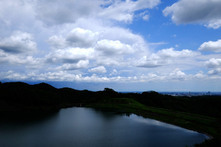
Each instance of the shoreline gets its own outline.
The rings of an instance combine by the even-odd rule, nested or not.
[[[90,105],[92,106],[87,106],[85,107],[92,108],[102,111],[108,111],[116,113],[124,114],[128,115],[129,114],[134,114],[138,116],[142,116],[144,118],[148,118],[152,119],[165,123],[177,126],[188,130],[203,134],[204,135],[207,137],[204,141],[199,144],[197,144],[195,145],[202,146],[200,145],[204,146],[204,143],[213,142],[213,141],[218,139],[219,141],[218,133],[217,135],[210,133],[209,132],[202,129],[197,128],[193,127],[197,125],[202,125],[197,123],[192,123],[188,126],[183,124],[184,123],[179,123],[179,121],[171,119],[171,116],[164,116],[160,113],[149,113],[149,112],[144,110],[140,110],[138,113],[137,110],[139,110],[139,108],[135,110],[134,108],[131,112],[131,108],[130,110],[120,109],[116,109],[115,110],[116,106],[110,107],[103,107],[102,105],[98,106],[96,106]],[[210,127],[215,130],[218,128],[216,127],[211,125]],[[183,114],[183,112],[179,112],[182,114]],[[181,122],[182,122],[182,118],[180,121]],[[156,109],[158,109],[157,107]],[[134,109],[135,111],[133,111]]]

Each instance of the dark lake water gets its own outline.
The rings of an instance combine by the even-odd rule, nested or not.
[[[193,144],[203,142],[207,137],[206,135],[161,122],[151,119],[144,118],[133,114],[129,116],[116,114],[108,112],[103,112],[88,108],[69,108],[65,109],[62,109],[57,113],[47,117],[38,120],[26,121],[0,122],[0,147],[179,147],[192,146]]]

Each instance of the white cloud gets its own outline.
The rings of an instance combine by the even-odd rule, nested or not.
[[[37,58],[33,56],[36,52],[37,54],[37,44],[38,43],[34,42],[32,35],[28,33],[19,31],[16,31],[12,33],[11,36],[3,38],[0,39],[0,62],[1,66],[3,65],[7,65],[4,67],[14,67],[20,65],[18,66],[23,67],[22,71],[23,70],[27,67],[30,69],[35,69],[38,67],[42,66],[42,63],[40,58]]]
[[[34,16],[33,5],[33,1],[27,0],[29,1],[25,1],[19,0],[13,1],[5,0],[1,0],[0,3],[0,20],[3,25],[8,26],[5,28],[10,27],[16,27],[18,28],[22,26],[20,25],[30,24],[34,21],[35,17]]]
[[[186,78],[186,74],[179,69],[178,68],[176,69],[172,72],[171,72],[169,76],[173,79],[178,80],[184,80]]]
[[[136,66],[140,67],[151,68],[157,67],[170,64],[171,62],[174,65],[178,64],[180,65],[184,64],[184,65],[189,63],[189,60],[194,60],[193,57],[200,55],[198,52],[196,52],[189,50],[186,49],[179,51],[174,50],[174,48],[170,48],[168,49],[164,49],[160,50],[156,53],[154,53],[149,56],[144,56],[139,60],[137,61]]]
[[[217,75],[221,74],[221,59],[215,58],[213,58],[208,61],[206,61],[206,66],[212,70],[207,71],[209,72],[207,73],[210,75]]]
[[[32,74],[32,79],[35,80],[50,81],[79,81],[80,78],[81,80],[82,75],[80,74],[72,74],[66,71],[58,71],[56,72],[50,72],[42,73],[38,75],[34,74],[33,76]]]
[[[93,57],[94,49],[90,48],[86,49],[82,48],[68,48],[66,49],[60,49],[55,51],[51,53],[46,56],[46,59],[48,63],[76,63],[80,61],[81,60],[83,60],[88,59]]]
[[[112,55],[125,54],[133,53],[134,52],[131,46],[130,45],[121,43],[119,40],[114,41],[112,40],[101,40],[97,42],[97,44],[96,49],[100,51],[104,54],[110,56]]]
[[[67,47],[67,44],[66,39],[61,36],[54,35],[52,36],[48,39],[48,43],[50,44],[52,49],[62,49]]]
[[[139,76],[110,76],[112,77],[104,76],[99,76],[96,74],[94,74],[90,76],[84,76],[81,74],[75,74],[71,72],[69,71],[71,70],[60,70],[53,72],[38,73],[34,72],[30,73],[19,73],[12,71],[4,72],[0,72],[0,80],[4,79],[21,80],[33,80],[54,81],[67,81],[71,82],[75,81],[80,82],[99,82],[103,83],[108,82],[114,82],[118,83],[119,82],[124,82],[129,83],[140,82],[161,81],[171,81],[171,80],[175,81],[179,81],[190,80],[194,78],[194,76],[185,74],[184,72],[178,69],[176,69],[170,73],[165,74],[159,74],[153,73],[143,74]],[[205,77],[200,77],[203,78]]]
[[[143,82],[152,81],[158,81],[163,82],[168,81],[172,82],[170,81],[183,81],[192,80],[196,77],[190,74],[187,74],[183,71],[178,68],[176,68],[167,72],[161,73],[148,73],[147,75],[143,75],[136,80],[139,80]],[[199,80],[201,78],[204,78],[204,76],[198,76]]]
[[[148,21],[149,19],[149,15],[145,15],[141,18],[143,18],[143,20]]]
[[[207,67],[210,68],[214,68],[221,67],[221,59],[214,58],[210,59],[210,60],[206,62]]]
[[[206,75],[203,75],[205,74],[201,71],[194,75],[195,78],[202,79],[204,78],[205,80]]]
[[[119,72],[115,69],[113,69],[113,70],[109,75],[111,76],[119,74],[117,73]]]
[[[90,47],[96,42],[98,34],[97,32],[93,32],[89,30],[87,30],[80,28],[76,28],[74,29],[73,29],[67,37],[66,39],[68,43],[72,46],[79,47]]]
[[[0,39],[0,50],[3,50],[5,52],[15,54],[23,53],[26,54],[31,53],[37,50],[37,45],[33,40],[33,38],[31,34],[25,32],[15,31],[10,37],[6,38]]]
[[[171,15],[171,20],[177,24],[197,23],[202,24],[210,28],[218,29],[217,28],[221,27],[221,1],[219,0],[193,0],[195,1],[189,0],[179,0],[179,1],[175,3],[171,6],[166,7],[163,11],[164,15],[166,16]]]
[[[0,79],[21,80],[71,81],[90,82],[142,82],[157,81],[188,80],[192,77],[201,79],[206,75],[195,70],[202,70],[203,63],[208,60],[207,66],[209,69],[208,75],[218,73],[220,67],[218,54],[201,56],[200,52],[192,51],[187,49],[181,50],[177,50],[173,48],[163,49],[150,53],[159,46],[156,44],[147,43],[144,38],[140,34],[136,34],[131,30],[125,27],[124,23],[133,22],[134,19],[139,19],[148,20],[151,16],[151,11],[147,10],[157,6],[161,0],[68,0],[56,0],[52,1],[38,0],[15,0],[17,1],[0,0],[0,7]],[[220,22],[216,19],[204,23],[210,27],[216,28],[220,26]],[[197,74],[191,75],[187,73],[193,69]],[[218,52],[218,49],[211,50]],[[21,31],[14,32],[16,29]],[[166,44],[162,42],[158,44]],[[203,22],[200,19],[199,23]]]
[[[114,27],[107,26],[106,27],[105,24],[100,27],[102,27],[100,31],[103,33],[101,35],[104,37],[101,39],[100,40],[104,39],[107,40],[117,41],[118,40],[122,43],[127,44],[133,47],[133,48],[141,51],[142,50],[146,50],[148,48],[147,45],[147,44],[141,35],[136,34],[131,31],[127,29],[122,28],[113,26]]]
[[[150,17],[150,14],[149,16],[148,11],[145,11],[141,13],[137,16],[139,17],[143,17],[141,18],[145,21],[148,21]]]
[[[8,65],[6,64],[15,65],[23,65],[27,67],[32,67],[32,68],[41,66],[42,64],[41,60],[39,58],[35,58],[32,56],[19,56],[15,54],[9,54],[4,52],[0,50],[0,64],[4,64]]]
[[[157,6],[160,2],[160,0],[136,0],[138,1],[128,0],[124,1],[118,0],[109,1],[103,0],[83,0],[85,1],[79,0],[66,0],[65,2],[61,0],[50,1],[46,1],[40,0],[41,1],[36,1],[35,6],[36,15],[38,19],[42,21],[48,25],[55,25],[67,23],[72,23],[77,21],[77,20],[82,18],[97,17],[104,19],[110,19],[118,21],[129,22],[133,21],[134,12],[139,10],[155,8],[153,7]]]
[[[132,58],[138,58],[142,54],[147,54],[148,48],[144,40],[141,36],[134,34],[128,30],[122,28],[106,26],[103,24],[97,24],[96,27],[90,28],[90,29],[86,26],[84,26],[84,30],[82,27],[77,27],[71,30],[73,31],[65,31],[68,33],[57,35],[52,36],[47,40],[53,50],[47,56],[47,62],[55,63],[64,62],[62,63],[69,62],[77,62],[80,60],[84,60],[86,59],[92,61],[90,66],[98,66],[102,65],[109,66],[117,65],[119,66],[127,64],[131,64],[133,62]],[[113,41],[112,38],[118,39]],[[114,33],[117,31],[119,34]],[[74,47],[78,45],[79,47]],[[84,46],[84,48],[80,47]]]
[[[221,74],[221,68],[218,68],[208,71],[208,74],[212,75],[216,75]]]
[[[105,17],[118,21],[128,22],[132,22],[134,17],[134,13],[139,10],[150,9],[156,6],[160,3],[160,0],[136,0],[138,1],[128,0],[124,1],[118,0],[114,0],[116,1],[111,1],[113,2],[99,14],[100,16]],[[147,16],[146,17],[147,19]]]
[[[61,66],[57,67],[58,70],[75,70],[85,68],[87,68],[89,64],[89,60],[80,60],[76,63],[68,63],[64,64]]]
[[[159,56],[155,54],[152,54],[150,57],[144,56],[139,60],[138,60],[136,64],[137,64],[138,67],[153,68],[161,66],[165,64],[165,61],[161,60]]]
[[[28,76],[24,74],[17,73],[11,70],[5,73],[0,72],[2,73],[0,73],[1,79],[5,79],[16,80],[24,80],[28,79]]]
[[[89,69],[89,72],[100,73],[106,73],[107,72],[105,67],[103,66],[99,66],[94,68]]]
[[[110,66],[117,66],[122,67],[122,64],[127,61],[122,61],[122,58],[119,58],[112,56],[112,58],[109,56],[97,56],[97,58],[95,58],[97,65]]]
[[[42,21],[48,25],[54,25],[68,23],[72,23],[79,19],[83,17],[87,17],[92,16],[98,12],[101,8],[100,9],[100,5],[102,1],[98,0],[92,0],[94,1],[88,0],[83,0],[85,1],[79,0],[65,0],[67,1],[59,0],[48,1],[42,0],[38,0],[40,1],[36,1],[36,5],[35,9],[37,18]]]
[[[221,39],[220,40],[214,41],[212,41],[204,42],[199,48],[200,51],[210,51],[217,52],[221,52]]]
[[[93,32],[90,30],[85,29],[81,28],[78,27],[73,29],[65,36],[58,36],[54,35],[52,36],[48,39],[48,43],[50,44],[53,49],[59,49],[71,47],[76,47],[85,48],[94,46],[98,38],[98,32]]]
[[[179,58],[192,57],[197,55],[200,54],[191,50],[186,49],[179,51],[174,50],[174,48],[170,48],[168,49],[164,49],[160,50],[157,54],[162,57],[169,58],[173,57],[175,58]]]
[[[221,27],[221,19],[219,18],[218,20],[216,19],[208,21],[210,22],[205,25],[209,28],[212,28],[217,29]]]

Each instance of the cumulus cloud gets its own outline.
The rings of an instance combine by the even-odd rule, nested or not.
[[[81,80],[82,75],[80,74],[72,74],[66,71],[58,71],[56,72],[49,72],[41,73],[38,75],[34,74],[33,76],[32,74],[32,78],[35,80],[50,81],[79,81],[80,78]]]
[[[33,1],[23,1],[19,0],[13,1],[5,0],[1,0],[0,3],[0,20],[2,24],[8,27],[21,27],[21,25],[28,24],[28,25],[34,23],[32,22],[36,22],[35,21],[33,6]],[[2,31],[4,31],[3,29]]]
[[[66,23],[70,23],[74,22],[78,19],[84,17],[92,16],[94,13],[95,15],[98,10],[99,12],[101,1],[97,0],[92,0],[94,1],[88,0],[83,0],[85,1],[79,0],[65,0],[67,1],[60,0],[56,0],[50,1],[38,0],[40,1],[36,1],[36,5],[35,10],[37,12],[36,15],[37,18],[42,21],[48,25],[54,25]]]
[[[103,66],[99,66],[97,67],[96,67],[89,69],[89,72],[98,73],[106,73],[107,72],[105,67]]]
[[[138,16],[142,18],[144,21],[148,21],[150,17],[150,14],[149,16],[148,11],[143,11],[145,12],[140,13]]]
[[[166,16],[171,15],[171,20],[177,24],[197,23],[202,24],[210,28],[217,29],[221,27],[221,1],[219,0],[193,0],[195,1],[189,0],[179,0],[179,1],[170,6],[166,7],[163,11],[164,15]]]
[[[190,79],[191,75],[184,72],[186,68],[189,70],[201,66],[196,59],[200,53],[186,49],[182,50],[177,50],[173,48],[161,49],[155,52],[151,52],[157,47],[146,42],[144,38],[140,34],[136,34],[131,30],[124,27],[126,23],[133,22],[134,19],[142,19],[147,21],[151,16],[151,11],[147,10],[157,6],[161,0],[83,0],[56,0],[52,1],[38,0],[16,0],[16,1],[0,0],[0,65],[0,79],[21,80],[71,81],[92,82],[138,82],[182,80]],[[220,66],[218,54],[206,64],[209,69],[209,74],[218,74]],[[209,27],[219,26],[220,22],[216,19],[209,19],[204,23],[204,18],[199,21],[193,21],[198,23],[202,22]],[[202,73],[198,73],[192,76],[200,78],[206,77]],[[204,57],[201,62],[203,62],[214,56]],[[174,10],[174,14],[168,10],[168,14],[176,15]],[[210,49],[218,53],[218,49]],[[215,46],[207,45],[211,48]],[[179,23],[185,23],[180,20]],[[21,30],[16,32],[13,30]]]
[[[199,48],[200,51],[208,51],[217,52],[221,52],[221,38],[220,40],[214,41],[212,41],[204,42]]]
[[[202,79],[206,77],[206,75],[203,75],[205,74],[201,71],[199,72],[198,73],[194,75],[194,78]]]
[[[61,36],[54,35],[50,37],[47,42],[50,44],[52,49],[62,49],[67,47],[67,43],[65,38]]]
[[[53,50],[49,54],[46,58],[48,63],[69,62],[77,62],[80,60],[88,60],[92,61],[93,65],[91,66],[101,65],[110,66],[117,65],[119,66],[123,64],[130,64],[133,60],[130,58],[136,58],[140,56],[140,54],[147,54],[148,48],[144,40],[141,36],[134,34],[128,30],[122,28],[105,26],[102,24],[98,24],[96,28],[100,28],[98,30],[93,28],[90,29],[77,27],[73,29],[65,35],[66,34],[55,35],[51,36],[48,40],[48,42]],[[120,33],[117,36],[116,31]],[[111,40],[114,39],[116,40]]]
[[[221,74],[221,68],[218,68],[208,71],[208,74],[212,75],[216,75]]]
[[[61,66],[57,67],[58,70],[75,70],[85,68],[87,68],[89,64],[89,60],[80,60],[76,63],[68,63],[64,64]]]
[[[118,40],[115,41],[111,40],[101,40],[97,42],[97,44],[96,49],[102,52],[103,54],[107,55],[111,56],[109,55],[113,55],[124,54],[133,53],[133,50],[131,46],[127,44],[122,43]]]
[[[186,49],[179,51],[174,50],[174,48],[167,48],[169,49],[164,49],[160,50],[157,54],[162,57],[169,58],[171,57],[178,58],[192,57],[197,55],[200,54],[191,50]]]
[[[221,67],[221,59],[214,58],[210,59],[210,60],[206,62],[206,64],[208,68],[212,68]]]
[[[91,47],[96,43],[98,36],[98,32],[93,32],[90,30],[85,29],[81,28],[78,27],[73,29],[65,36],[58,36],[56,35],[52,36],[48,39],[48,43],[53,47],[51,48],[58,49],[72,47],[77,47],[84,48]]]
[[[149,15],[145,15],[141,18],[143,18],[143,20],[148,21],[149,19]]]
[[[11,36],[3,38],[0,39],[0,64],[2,65],[6,65],[6,67],[15,66],[19,65],[24,67],[25,68],[27,67],[33,69],[42,66],[42,63],[40,58],[37,58],[33,56],[37,51],[37,44],[38,43],[34,42],[32,35],[28,33],[19,31],[16,31],[12,33]]]
[[[145,56],[143,57],[139,60],[138,61],[137,63],[136,63],[138,67],[153,68],[161,66],[165,64],[166,63],[162,60],[160,58],[158,55],[152,54],[154,55],[152,55],[149,57]]]
[[[178,69],[175,69],[172,73],[171,71],[170,76],[172,79],[179,80],[184,80],[186,78],[186,74],[184,72],[177,68]]]
[[[94,49],[90,48],[86,49],[82,48],[68,48],[66,49],[62,49],[56,50],[56,51],[51,53],[46,56],[46,61],[49,63],[76,63],[80,61],[81,60],[89,59],[89,58],[93,57]]]
[[[76,28],[74,29],[73,29],[67,37],[67,39],[66,39],[69,44],[77,47],[90,47],[96,42],[98,34],[97,32],[93,32],[89,30],[87,30],[80,28]]]
[[[133,20],[133,16],[135,11],[146,9],[150,9],[156,6],[160,3],[160,0],[136,0],[138,1],[128,0],[124,1],[118,0],[109,1],[103,0],[83,0],[85,1],[80,0],[76,0],[74,1],[70,0],[66,0],[65,2],[61,0],[49,1],[45,1],[41,0],[36,2],[35,6],[36,4],[35,10],[37,13],[36,15],[38,19],[42,21],[48,25],[54,25],[66,23],[72,23],[77,21],[78,19],[92,17],[98,17],[104,19],[112,19],[118,21],[128,22]]]
[[[26,53],[31,53],[37,50],[37,45],[33,40],[33,38],[31,34],[25,32],[15,31],[10,37],[6,38],[0,39],[0,50],[3,50],[5,52],[15,54],[23,53],[28,54]]]
[[[69,70],[60,70],[52,72],[53,71],[47,72],[43,72],[39,73],[35,72],[27,73],[20,73],[12,71],[4,72],[0,72],[0,79],[4,79],[23,80],[33,80],[54,81],[67,81],[71,82],[75,81],[80,82],[99,82],[103,83],[108,82],[124,82],[128,83],[139,82],[164,81],[177,81],[192,80],[197,76],[195,75],[189,75],[177,68],[178,69],[174,69],[172,72],[164,73],[153,73],[143,74],[139,76],[121,76],[117,75],[111,76],[100,76],[96,74],[92,74],[91,76],[85,76],[79,73],[78,74],[69,72]],[[206,76],[201,73],[199,73],[197,78],[200,79],[206,78],[204,77]]]
[[[112,3],[108,4],[109,6],[103,10],[100,14],[100,16],[106,17],[110,19],[112,19],[118,21],[130,22],[133,20],[134,16],[134,12],[145,9],[149,8],[149,9],[154,7],[158,5],[160,2],[160,0],[136,0],[138,1],[128,0],[124,1],[114,0],[116,1],[112,1]],[[148,17],[146,16],[144,16],[144,19],[148,19]]]
[[[154,53],[149,56],[144,56],[139,60],[138,60],[136,64],[138,67],[153,68],[169,64],[169,63],[173,63],[174,65],[178,63],[181,65],[182,64],[187,64],[188,62],[188,60],[192,60],[192,57],[196,57],[200,53],[185,49],[180,51],[173,50],[175,49],[173,48],[167,48],[169,49],[164,49],[160,50],[156,53]]]
[[[2,79],[18,80],[25,80],[29,78],[27,75],[18,73],[11,70],[10,70],[4,73],[2,72],[1,71],[0,75]]]
[[[35,58],[32,56],[18,56],[14,54],[9,54],[4,52],[0,50],[0,64],[6,64],[17,65],[21,65],[33,67],[41,66],[41,64],[42,64],[40,59],[39,58]]]
[[[213,58],[208,61],[206,61],[206,66],[210,69],[212,69],[208,71],[208,74],[211,75],[216,75],[221,74],[221,59],[215,58]]]
[[[99,26],[102,28],[99,28],[102,33],[99,35],[103,36],[103,38],[99,40],[104,40],[102,39],[115,41],[119,40],[122,43],[131,45],[132,46],[138,50],[146,50],[147,48],[147,44],[142,36],[134,33],[131,30],[115,26],[109,27],[111,26],[105,26],[107,25],[103,24]]]

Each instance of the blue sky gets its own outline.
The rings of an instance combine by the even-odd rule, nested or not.
[[[155,0],[70,0],[63,1],[59,0],[47,1],[41,0],[0,0],[0,79],[2,82],[13,81],[21,81],[32,83],[46,82],[58,87],[70,87],[78,89],[101,90],[106,87],[109,87],[119,91],[143,91],[147,90],[164,91],[221,91],[221,0],[173,0],[169,1]]]

